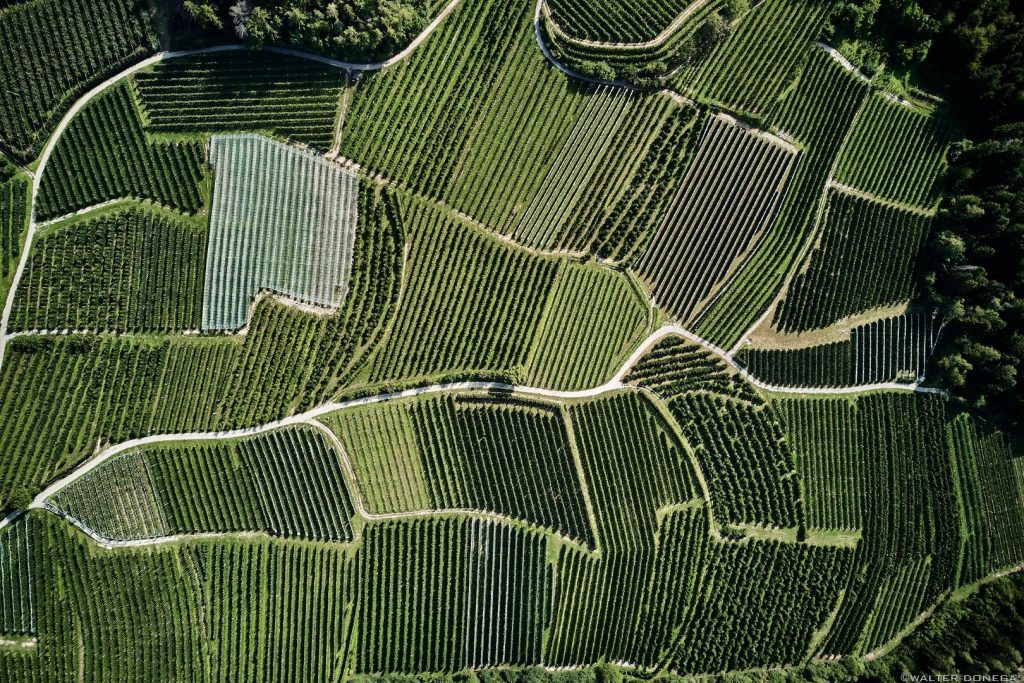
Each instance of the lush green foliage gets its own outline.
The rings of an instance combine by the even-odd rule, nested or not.
[[[207,246],[207,229],[170,215],[129,206],[97,217],[60,224],[42,235],[32,252],[15,298],[9,329],[13,331],[28,330],[156,331],[169,332],[199,329]]]
[[[36,634],[37,602],[43,598],[39,593],[42,588],[39,581],[39,543],[34,519],[29,518],[0,530],[0,597],[0,634],[13,635]]]
[[[558,264],[552,258],[540,258],[500,242],[470,223],[424,200],[413,199],[407,213],[406,223],[412,244],[406,265],[401,305],[386,343],[376,352],[369,375],[372,382],[429,376],[445,369],[491,373],[510,372],[525,364],[531,339],[555,279]]]
[[[508,525],[462,518],[440,518],[375,524],[369,527],[360,556],[360,629],[367,635],[358,652],[357,670],[364,672],[421,671],[458,671],[464,668],[540,662],[543,625],[548,616],[551,575],[546,565],[546,542],[543,536]],[[407,590],[410,585],[422,586],[422,590]]]
[[[698,496],[696,482],[686,452],[661,412],[641,393],[630,391],[572,405],[569,410],[583,471],[593,499],[598,528],[598,542],[603,548],[625,550],[648,548],[652,542],[659,510],[688,502]]]
[[[379,0],[372,2],[357,0],[337,0],[333,2],[322,0],[261,0],[257,3],[240,3],[235,0],[186,0],[174,15],[173,38],[184,43],[197,42],[224,43],[244,39],[249,46],[280,45],[352,61],[370,61],[391,56],[409,43],[425,26],[427,17],[436,13],[441,0]]]
[[[669,402],[669,408],[681,426],[683,435],[693,448],[707,480],[712,511],[723,522],[781,527],[795,527],[799,522],[797,500],[799,496],[793,455],[783,437],[783,432],[774,414],[768,406],[702,392],[685,394]]]
[[[943,426],[945,402],[936,396],[872,394],[858,400],[855,413],[863,454],[860,465],[866,488],[861,514],[861,535],[840,610],[819,651],[823,653],[852,652],[867,653],[881,644],[955,583],[960,549],[958,502]],[[906,591],[899,590],[899,581],[922,562],[930,563],[921,594],[908,585]],[[894,611],[882,629],[872,621],[881,606]]]
[[[649,312],[636,287],[624,273],[595,266],[568,262],[561,268],[552,290],[527,363],[528,373],[527,384],[561,389],[583,389],[597,386],[608,380],[622,364],[635,344],[639,342],[648,321]]]
[[[526,521],[593,547],[595,540],[561,412],[542,404],[505,403],[490,399],[443,396],[393,404],[372,405],[353,411],[341,411],[324,420],[339,434],[352,463],[370,513],[393,513],[423,510],[476,510],[496,513]]]
[[[0,182],[0,281],[5,281],[12,276],[16,261],[20,254],[29,210],[28,205],[28,181],[20,177],[13,177],[5,182]]]
[[[179,335],[193,317],[204,241],[178,241],[205,220],[129,203],[40,229],[16,298],[14,330],[36,325],[84,325],[115,333],[9,336],[0,376],[0,503],[24,510],[42,487],[109,443],[160,433],[251,427],[338,399],[322,425],[288,426],[232,440],[197,436],[119,454],[64,487],[40,510],[0,531],[0,631],[0,671],[18,681],[296,680],[410,683],[616,683],[623,671],[673,683],[689,673],[749,679],[803,676],[820,681],[864,672],[886,678],[889,664],[876,659],[946,600],[1024,561],[1024,463],[1020,443],[941,395],[887,391],[836,398],[777,398],[701,347],[671,336],[652,346],[616,386],[530,398],[535,389],[402,392],[436,382],[471,380],[582,390],[607,382],[647,329],[674,314],[769,382],[814,386],[920,380],[941,319],[924,313],[871,322],[838,343],[840,327],[797,340],[763,329],[737,345],[794,273],[791,307],[818,289],[821,301],[799,308],[800,325],[812,328],[909,297],[911,264],[931,205],[951,126],[889,100],[812,43],[832,2],[709,2],[659,45],[631,48],[563,42],[562,50],[601,56],[592,69],[679,91],[642,93],[577,81],[547,64],[534,39],[530,4],[466,0],[413,55],[379,73],[354,75],[272,54],[231,51],[168,61],[105,93],[74,120],[43,178],[84,179],[114,196],[145,197],[132,183],[164,178],[141,163],[158,149],[191,149],[198,169],[209,132],[254,130],[345,153],[363,179],[344,196],[358,202],[354,244],[328,266],[352,271],[344,294],[333,277],[309,296],[305,252],[279,240],[224,240],[226,263],[275,271],[245,290],[243,309],[261,286],[338,309],[319,313],[259,295],[243,335]],[[1015,290],[986,280],[1015,283],[1017,177],[999,174],[1019,150],[1002,140],[960,180],[964,224],[978,233],[976,259],[948,223],[935,241],[963,289],[944,302],[1015,353]],[[441,4],[364,3],[260,0],[235,5],[250,42],[278,41],[325,51],[394,48]],[[230,197],[219,184],[213,196],[266,234],[320,217],[297,218],[293,192],[344,208],[319,181],[295,183],[300,169],[260,157]],[[677,301],[661,290],[653,310],[628,268],[653,240],[679,289]],[[208,38],[234,29],[223,4],[191,0],[181,7],[209,25]],[[720,133],[691,134],[709,116],[740,142],[709,166],[703,156]],[[105,113],[75,148],[61,149],[94,110]],[[540,40],[552,37],[541,7]]]
[[[34,0],[0,8],[0,81],[5,85],[0,91],[0,148],[25,162],[34,156],[71,103],[92,84],[140,59],[156,47],[155,39],[143,16],[143,3],[138,0]]]
[[[571,406],[569,413],[598,525],[599,558],[564,545],[558,557],[558,573],[561,583],[545,657],[547,663],[558,666],[588,663],[603,657],[609,660],[637,661],[641,645],[648,651],[666,645],[645,632],[648,624],[641,619],[649,595],[670,578],[651,574],[658,547],[656,540],[661,523],[696,496],[696,483],[685,454],[660,411],[638,392],[627,392]],[[702,529],[685,534],[683,540],[703,541]],[[662,557],[662,562],[671,561],[671,568],[680,564]],[[678,609],[670,603],[664,609]]]
[[[814,529],[839,529],[852,531],[861,527],[866,485],[862,461],[861,437],[856,419],[856,402],[843,398],[822,398],[818,399],[784,399],[774,403],[782,419],[787,439],[795,454],[797,468],[802,484],[807,527]]]
[[[542,6],[541,39],[558,62],[578,73],[608,82],[619,80],[643,87],[657,87],[673,74],[705,59],[730,32],[730,21],[738,18],[737,14],[745,11],[746,0],[706,0],[699,3],[693,2],[675,18],[665,24],[656,36],[642,42],[618,42],[596,41],[576,36],[578,32],[574,26],[567,27],[560,23],[558,5],[553,11],[548,3]]]
[[[938,115],[920,111],[907,104],[892,100],[887,94],[876,92],[871,96],[858,116],[849,140],[835,170],[836,180],[886,199],[918,205],[932,205],[937,197],[937,181],[945,169],[945,157],[952,135],[948,123]]]
[[[124,82],[96,97],[73,121],[60,138],[46,167],[35,210],[40,219],[53,218],[109,200],[128,197],[151,200],[183,212],[194,213],[203,205],[200,188],[203,173],[204,149],[198,141],[155,143],[146,139],[130,87]]]
[[[332,147],[339,97],[347,79],[346,72],[313,61],[266,52],[227,51],[163,61],[153,67],[134,76],[147,129],[152,132],[175,133],[261,131],[326,150]]]
[[[626,236],[638,239],[657,215],[624,211],[624,204],[660,206],[667,199],[662,185],[676,180],[662,169],[673,164],[670,150],[678,149],[689,115],[672,113],[690,110],[659,94],[601,95],[605,90],[563,76],[540,59],[531,20],[533,7],[527,3],[466,2],[405,61],[382,73],[362,77],[346,114],[340,152],[365,168],[402,182],[416,192],[444,201],[496,231],[547,248],[584,250],[595,240],[612,242],[604,249],[629,253],[634,246],[621,241]],[[610,115],[617,102],[624,113],[618,117]],[[623,191],[641,189],[644,198]],[[660,168],[646,162],[658,158]]]
[[[592,203],[594,210],[579,213],[578,222],[597,222],[597,230],[592,247],[593,251],[602,258],[624,261],[632,258],[656,229],[674,194],[698,137],[692,134],[694,125],[700,118],[695,108],[677,108],[661,126],[643,158],[638,155],[639,167],[628,183],[621,183],[619,193],[607,192],[606,203],[598,214],[596,210],[601,204]],[[592,190],[596,194],[603,191],[600,186]]]
[[[712,673],[722,671],[748,669],[801,659],[807,651],[814,631],[833,607],[844,580],[850,573],[852,551],[832,548],[761,541],[744,546],[724,541],[713,544],[706,563],[706,572],[695,590],[687,617],[681,624],[679,641],[672,654],[670,666],[676,670]],[[756,611],[748,608],[753,604],[760,606]]]
[[[637,42],[649,40],[669,26],[674,19],[691,5],[694,0],[658,0],[639,6],[619,0],[605,0],[599,3],[588,3],[577,0],[551,0],[549,5],[553,16],[565,31],[576,37],[607,42]]]
[[[848,316],[882,306],[897,304],[911,299],[916,290],[917,260],[931,225],[927,217],[891,206],[832,190],[828,196],[819,244],[808,255],[806,263],[792,280],[775,314],[774,325],[784,331],[803,331],[831,325]]]
[[[1024,233],[1024,206],[1019,199],[1024,193],[1024,141],[1019,139],[985,141],[963,152],[952,171],[952,194],[940,208],[928,254],[929,267],[926,281],[930,297],[947,317],[947,333],[941,338],[934,369],[936,379],[960,393],[971,405],[1017,427],[1024,412],[1024,386],[1020,379],[1024,364],[1024,284],[1020,263],[1024,250],[1021,238]]]
[[[732,109],[757,115],[766,114],[776,100],[790,84],[806,54],[810,41],[816,37],[827,16],[830,3],[825,0],[764,0],[741,20],[736,29],[715,47],[706,58],[678,71],[671,81],[673,86]]]

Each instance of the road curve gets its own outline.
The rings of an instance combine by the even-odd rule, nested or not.
[[[153,444],[184,441],[232,439],[256,435],[288,426],[311,424],[324,415],[341,410],[430,394],[460,391],[480,391],[495,390],[523,396],[532,396],[558,400],[577,400],[591,398],[615,391],[634,388],[623,381],[628,372],[653,345],[668,336],[678,336],[700,345],[722,360],[751,384],[767,392],[778,393],[829,395],[853,394],[876,390],[895,390],[942,394],[941,390],[917,385],[892,382],[834,388],[802,388],[770,385],[752,376],[725,351],[678,325],[665,325],[648,336],[627,359],[612,379],[600,385],[584,390],[565,391],[495,382],[477,382],[473,381],[433,384],[337,402],[327,402],[308,411],[252,427],[211,432],[194,432],[159,434],[134,439],[110,446],[65,476],[53,482],[37,495],[30,505],[30,509],[46,508],[46,500],[57,492],[120,453]],[[6,519],[0,522],[0,529],[8,523]]]
[[[36,219],[36,201],[46,166],[55,146],[69,123],[86,104],[112,85],[141,70],[164,60],[225,51],[235,51],[248,49],[245,45],[231,44],[188,50],[159,52],[130,66],[93,87],[72,104],[50,136],[41,154],[36,170],[28,175],[32,178],[29,226],[19,262],[6,297],[0,322],[0,369],[2,369],[7,343],[7,331],[16,291],[25,270],[37,229],[40,225]],[[375,71],[387,68],[407,58],[456,8],[463,0],[451,0],[448,4],[407,47],[397,54],[383,61],[371,63],[344,62],[301,51],[285,48],[268,47],[267,51],[320,62],[337,68],[354,71]]]

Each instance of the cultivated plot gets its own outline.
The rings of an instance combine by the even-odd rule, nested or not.
[[[909,300],[913,294],[916,262],[931,225],[930,218],[926,215],[831,189],[820,241],[810,253],[805,264],[792,281],[784,299],[775,314],[774,324],[784,330],[798,332],[831,325],[848,316],[877,307],[897,304]]]
[[[180,442],[120,454],[74,481],[46,500],[45,506],[98,538],[121,543],[181,534],[260,531],[277,536],[342,541],[351,540],[353,534],[350,522],[353,511],[337,454],[321,432],[308,427],[292,427],[241,440]]]
[[[855,386],[891,382],[915,383],[923,380],[929,359],[937,341],[941,326],[941,322],[928,313],[909,313],[866,323],[852,329],[849,340],[792,348],[744,348],[735,358],[757,379],[776,386],[827,387]]]
[[[202,328],[206,330],[235,330],[245,325],[247,310],[255,294],[265,288],[303,302],[330,308],[340,307],[347,293],[357,224],[358,176],[306,152],[255,134],[213,136],[209,157],[216,173],[205,281]]]
[[[697,153],[676,196],[650,246],[637,263],[640,274],[652,284],[657,304],[684,322],[692,320],[755,245],[759,236],[772,223],[796,157],[795,148],[769,135],[742,127],[726,116],[718,115],[709,119]]]

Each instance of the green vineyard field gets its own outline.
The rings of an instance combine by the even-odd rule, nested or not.
[[[991,603],[1024,567],[1024,440],[1013,422],[1015,366],[1004,347],[1019,347],[1017,242],[1020,172],[975,171],[976,156],[1022,160],[1019,125],[991,125],[983,145],[958,92],[1015,75],[1003,9],[931,11],[950,2],[864,5],[817,0],[430,0],[344,1],[0,0],[0,680],[4,683],[642,683],[895,680],[909,674],[1011,674],[1024,665],[1020,649],[989,645],[1015,637],[1014,606]],[[925,53],[955,31],[970,59],[949,50],[942,79]],[[991,86],[983,99],[1005,120],[1018,92]],[[885,32],[913,18],[928,29],[897,38]],[[959,627],[966,641],[932,642]]]

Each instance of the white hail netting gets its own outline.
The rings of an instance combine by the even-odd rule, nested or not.
[[[35,550],[31,544],[29,525],[30,518],[10,525],[0,532],[0,634],[35,634],[34,590],[32,584],[32,569]]]
[[[108,461],[62,489],[44,503],[48,508],[68,518],[81,528],[100,538],[120,542],[156,538],[168,535],[170,531],[159,495],[154,484],[145,453],[141,451],[132,451]]]
[[[269,289],[300,301],[329,308],[341,307],[347,292],[356,233],[358,176],[314,155],[256,134],[217,135],[211,139],[210,160],[216,171],[205,279],[202,326],[203,330],[235,330],[245,326],[249,305],[260,290]]]

